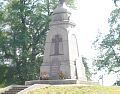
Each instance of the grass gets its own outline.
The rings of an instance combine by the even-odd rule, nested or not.
[[[26,94],[120,94],[120,87],[118,86],[113,86],[109,87],[105,86],[48,86],[46,87],[37,89],[33,91],[30,91]]]

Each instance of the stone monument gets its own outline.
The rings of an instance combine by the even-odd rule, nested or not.
[[[72,22],[71,18],[72,14],[70,10],[66,5],[64,1],[66,0],[59,0],[59,3],[57,7],[53,12],[51,19],[49,31],[47,35],[45,46],[44,56],[42,65],[40,67],[40,80],[28,81],[26,81],[26,85],[37,84],[74,84],[84,82],[88,83],[87,82],[87,80],[85,72],[85,68],[79,56],[79,52],[78,48],[77,39],[75,33],[75,23]]]
[[[53,12],[52,17],[51,15],[50,29],[47,36],[45,46],[45,48],[43,62],[40,68],[40,76],[42,77],[47,74],[50,80],[56,80],[60,79],[60,74],[64,75],[64,79],[78,79],[82,81],[86,81],[85,69],[83,64],[79,56],[79,52],[78,48],[77,39],[75,33],[75,25],[71,20],[71,16],[72,14],[70,10],[66,5],[64,1],[65,0],[59,0],[59,3],[57,7]]]

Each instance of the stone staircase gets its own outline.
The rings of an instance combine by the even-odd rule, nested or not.
[[[15,85],[17,86],[12,86],[11,88],[7,90],[2,93],[0,93],[1,94],[16,94],[21,91],[27,88],[28,88],[28,86],[22,85]]]

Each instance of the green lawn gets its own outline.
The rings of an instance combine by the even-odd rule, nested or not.
[[[47,86],[49,87],[40,88],[33,91],[30,91],[26,94],[120,94],[120,87],[114,86],[109,87],[105,86]]]

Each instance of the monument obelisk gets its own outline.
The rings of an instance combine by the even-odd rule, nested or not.
[[[57,7],[53,12],[52,17],[51,15],[51,20],[50,25],[49,32],[48,32],[45,44],[45,48],[43,62],[40,68],[40,76],[43,77],[46,73],[48,76],[50,81],[51,80],[58,80],[60,77],[59,73],[61,73],[64,75],[64,79],[77,79],[82,81],[86,81],[87,79],[86,80],[85,68],[82,62],[82,61],[79,56],[79,52],[78,48],[77,39],[75,33],[75,28],[76,24],[71,21],[71,16],[72,14],[69,8],[66,6],[65,1],[66,0],[59,0],[59,3]]]

